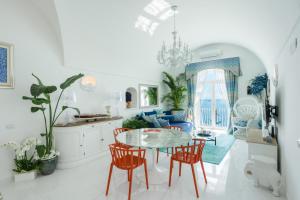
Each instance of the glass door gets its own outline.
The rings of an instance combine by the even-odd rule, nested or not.
[[[198,97],[197,98],[199,102],[198,104],[199,110],[198,114],[199,124],[200,128],[215,129],[226,129],[228,125],[229,119],[228,121],[229,115],[229,104],[228,104],[226,88],[224,76],[224,71],[217,69],[209,69],[211,70],[206,70],[199,73],[197,87],[202,88],[197,93]]]

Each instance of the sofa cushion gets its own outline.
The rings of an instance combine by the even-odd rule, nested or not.
[[[155,128],[161,128],[161,126],[159,122],[156,117],[156,115],[151,115],[147,116],[143,116],[143,118],[146,122],[151,123],[153,124]]]
[[[165,127],[170,126],[169,120],[166,120],[159,118],[157,119],[161,126],[161,127]]]
[[[161,119],[167,120],[171,122],[174,121],[174,116],[172,115],[164,115],[166,116],[162,116]]]

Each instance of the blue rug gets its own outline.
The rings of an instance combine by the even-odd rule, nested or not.
[[[214,141],[208,141],[206,142],[202,157],[204,162],[205,162],[218,165],[219,164],[220,164],[227,153],[229,151],[235,140],[234,135],[222,134],[218,136],[217,137],[217,143],[216,147]],[[166,149],[160,149],[161,152],[165,152],[166,154]]]
[[[217,136],[217,144],[215,147],[214,142],[215,141],[208,141],[205,146],[202,157],[204,162],[215,164],[220,164],[227,153],[229,151],[235,140],[234,136],[233,135],[229,135],[225,134],[223,135],[221,135]]]

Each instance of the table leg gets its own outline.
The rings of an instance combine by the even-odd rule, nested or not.
[[[151,166],[149,166],[148,170],[149,184],[153,185],[166,184],[168,181],[168,169],[166,168],[160,167],[156,162],[156,148],[153,148],[146,151],[151,152],[152,160]],[[142,172],[139,176],[139,179],[143,179],[144,181],[144,178]],[[163,155],[162,153],[161,155]]]

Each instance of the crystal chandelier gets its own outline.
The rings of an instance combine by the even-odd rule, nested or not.
[[[178,33],[176,30],[176,13],[178,6],[174,4],[171,8],[173,12],[174,22],[174,29],[172,33],[173,37],[173,43],[172,45],[168,50],[164,41],[160,51],[158,52],[157,59],[159,63],[167,67],[171,67],[173,68],[180,67],[184,66],[192,60],[192,54],[190,49],[188,45],[184,43],[182,45],[182,42],[180,38],[177,39],[177,35]]]

